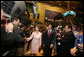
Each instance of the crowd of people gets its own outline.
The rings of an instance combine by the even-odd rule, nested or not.
[[[30,25],[28,26],[26,26],[21,24],[19,19],[18,18],[14,18],[11,22],[7,22],[5,25],[1,26],[1,49],[0,47],[1,55],[4,56],[26,56],[26,52],[27,52],[29,48],[29,43],[31,47],[30,51],[31,49],[31,52],[30,52],[32,56],[37,56],[37,52],[38,54],[40,50],[40,48],[43,49],[43,56],[52,56],[52,50],[53,48],[55,53],[56,52],[55,54],[54,52],[54,56],[83,56],[83,29],[80,28],[79,30],[76,25],[71,26],[67,25],[63,28],[55,28],[57,29],[52,28],[52,24],[46,25],[48,26],[44,28],[47,30],[41,30],[43,29],[38,26],[40,25],[35,25],[32,29]],[[0,17],[2,18],[1,21],[3,18],[3,16]]]

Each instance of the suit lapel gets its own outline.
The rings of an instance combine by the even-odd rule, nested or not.
[[[50,37],[52,35],[52,31],[51,30]]]

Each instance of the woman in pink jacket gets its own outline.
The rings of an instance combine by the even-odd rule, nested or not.
[[[37,26],[36,25],[35,30],[29,38],[25,38],[27,41],[32,40],[31,45],[31,52],[32,56],[37,56],[38,51],[39,53],[39,49],[41,46],[41,42],[42,34],[39,30],[39,26]]]

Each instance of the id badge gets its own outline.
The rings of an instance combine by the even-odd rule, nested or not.
[[[58,41],[58,45],[61,45],[60,41],[59,43]]]

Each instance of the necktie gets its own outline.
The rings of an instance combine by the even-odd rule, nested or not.
[[[49,29],[48,36],[49,38],[50,35],[50,31]]]

